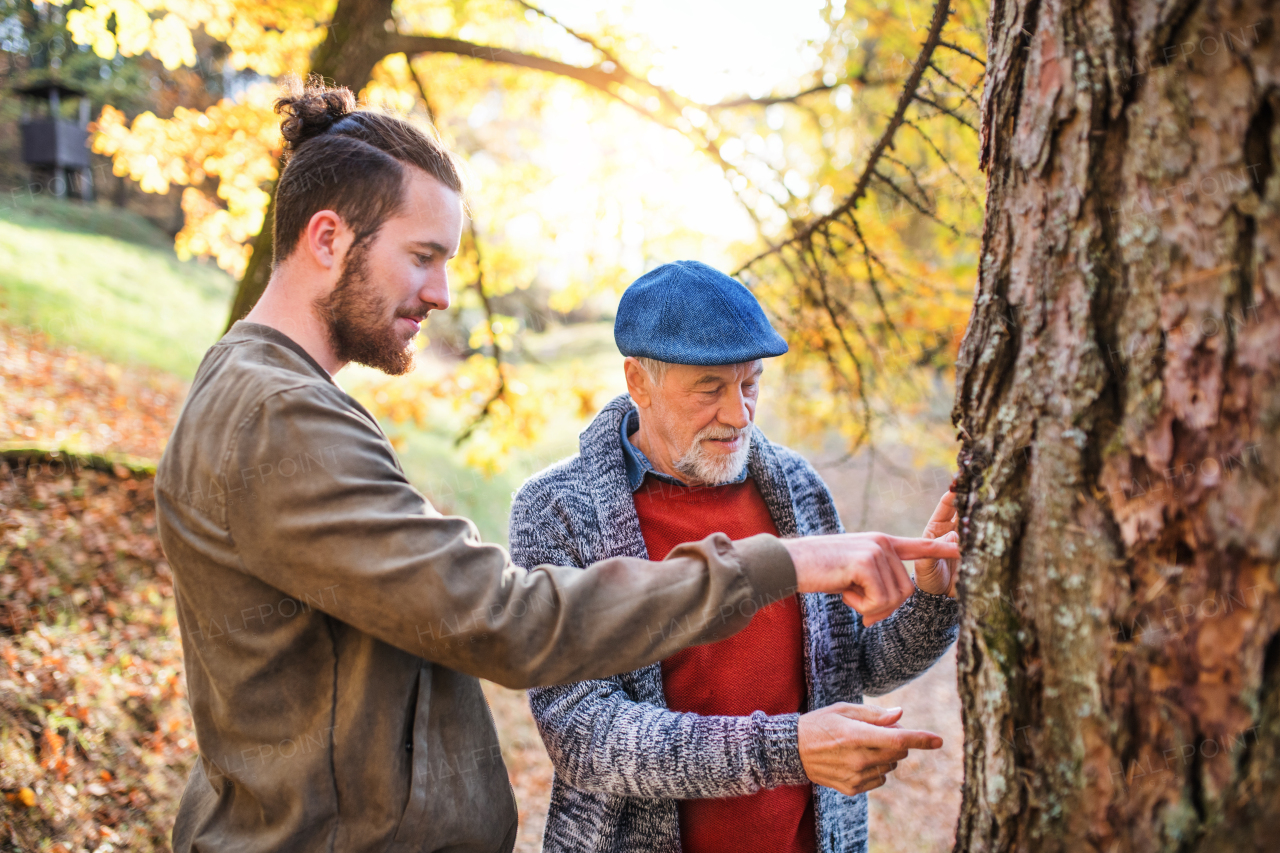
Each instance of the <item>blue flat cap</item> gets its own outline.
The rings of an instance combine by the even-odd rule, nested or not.
[[[740,363],[787,353],[788,345],[771,326],[754,296],[744,285],[714,268],[696,261],[677,261],[659,266],[633,282],[623,294],[617,311],[614,334],[617,347],[625,356],[646,357],[667,363],[709,366]]]

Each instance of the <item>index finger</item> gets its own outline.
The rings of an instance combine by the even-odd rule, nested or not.
[[[896,728],[884,728],[865,737],[865,745],[874,748],[895,750],[912,749],[938,749],[943,745],[943,739],[938,735],[929,731],[919,730],[908,730]]]
[[[911,560],[927,558],[956,559],[960,557],[959,544],[939,539],[915,538],[889,536],[888,541],[900,560]]]

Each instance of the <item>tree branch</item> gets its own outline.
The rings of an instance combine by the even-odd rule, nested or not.
[[[875,178],[888,187],[893,193],[897,195],[910,206],[921,214],[953,232],[958,237],[965,237],[955,226],[946,222],[913,198],[890,178],[877,170],[874,174]]]
[[[968,50],[952,43],[944,41],[940,41],[938,46],[947,48],[969,58],[984,68],[986,67],[986,62]]]
[[[894,113],[869,155],[853,190],[841,205],[828,214],[799,229],[791,238],[755,256],[734,272],[735,277],[764,258],[809,239],[817,229],[850,213],[864,197],[881,156],[889,147],[894,135],[904,120],[907,109],[916,98],[917,90],[934,51],[940,43],[942,30],[947,20],[951,0],[938,0],[928,34],[901,93]]]
[[[975,133],[979,132],[977,128],[967,120],[954,111],[924,96],[917,94],[914,98],[921,103],[936,109],[940,112],[952,118]]]
[[[961,92],[964,97],[972,103],[975,108],[981,109],[980,103],[974,96],[971,91],[948,75],[935,63],[931,61],[930,64],[931,69],[949,83],[956,87]]]
[[[413,55],[431,53],[448,53],[500,64],[529,68],[572,78],[612,95],[610,84],[623,84],[630,76],[613,62],[613,69],[607,69],[601,65],[587,67],[577,66],[540,56],[497,47],[493,47],[445,37],[392,34],[387,39],[387,54],[402,53]]]
[[[794,103],[809,95],[833,90],[843,85],[857,85],[862,88],[895,85],[899,85],[903,78],[880,78],[868,80],[864,77],[850,77],[831,84],[819,84],[805,90],[789,95],[768,96],[756,98],[746,97],[710,104],[693,104],[699,108],[708,111],[754,106],[767,106],[775,104]]]
[[[431,102],[424,84],[418,72],[413,67],[412,58],[409,54],[404,54],[406,62],[411,76],[417,87],[424,104],[430,121],[433,128],[438,128],[436,114]]]
[[[621,64],[613,54],[596,40],[571,28],[554,16],[543,9],[525,0],[515,0],[521,7],[536,14],[550,21],[576,39],[590,46],[598,52],[609,62],[620,68]]]
[[[468,226],[476,258],[477,270],[476,278],[472,285],[481,300],[491,341],[491,348],[498,378],[498,385],[485,403],[481,410],[455,439],[454,446],[459,446],[465,442],[485,420],[491,416],[493,407],[505,394],[506,388],[501,349],[493,332],[494,312],[490,299],[484,288],[483,271],[483,260],[479,242],[473,219],[468,218]]]
[[[948,171],[978,205],[982,206],[981,200],[957,171],[940,149],[938,145],[916,124],[908,119],[903,123],[916,131],[935,153]]]

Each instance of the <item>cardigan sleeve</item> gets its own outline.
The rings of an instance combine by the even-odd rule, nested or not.
[[[855,613],[857,644],[847,663],[859,669],[862,693],[873,696],[883,695],[910,681],[930,668],[946,651],[958,635],[958,602],[944,595],[936,595],[918,590],[888,618],[869,627],[862,624],[859,616]]]

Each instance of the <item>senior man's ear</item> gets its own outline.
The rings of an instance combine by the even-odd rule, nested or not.
[[[639,408],[648,408],[651,404],[651,398],[653,382],[652,378],[636,358],[627,356],[624,361],[624,371],[629,394]]]

